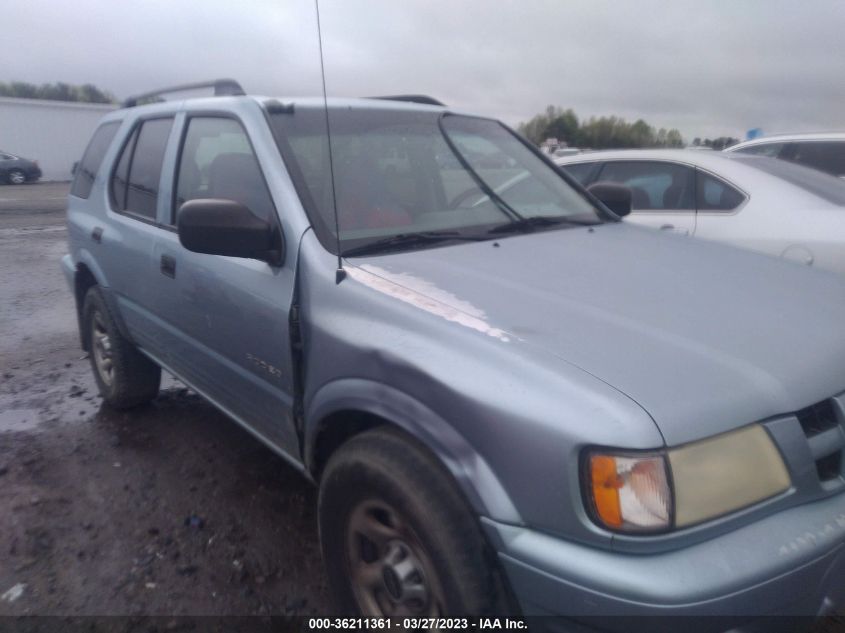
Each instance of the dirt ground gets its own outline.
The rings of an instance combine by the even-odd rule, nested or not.
[[[67,184],[0,186],[0,550],[0,615],[248,615],[263,614],[292,615],[326,613],[328,603],[316,532],[315,490],[281,459],[173,379],[166,380],[162,394],[152,405],[124,414],[101,405],[87,359],[79,347],[73,301],[58,264],[66,250],[63,208]]]

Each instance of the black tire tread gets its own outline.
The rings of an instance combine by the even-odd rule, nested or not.
[[[341,492],[345,482],[371,478],[372,472],[393,475],[394,481],[410,500],[410,506],[425,510],[428,530],[434,533],[433,541],[449,544],[448,551],[430,552],[451,586],[446,588],[457,594],[461,612],[446,615],[500,615],[515,612],[504,576],[471,508],[459,492],[448,472],[425,448],[403,434],[385,425],[358,435],[341,447],[330,459],[321,482],[319,500],[321,540],[324,534],[324,524],[337,518],[327,516],[327,504],[334,505],[330,497],[332,487],[338,486]],[[348,600],[343,599],[344,590],[338,586],[338,569],[330,570],[330,584],[342,607],[348,607]],[[336,567],[336,561],[326,560],[327,567]],[[327,549],[324,544],[324,557]]]
[[[89,354],[93,371],[101,394],[109,405],[117,409],[128,409],[147,403],[157,396],[160,388],[161,368],[141,352],[121,334],[108,304],[103,297],[100,288],[96,285],[87,290],[83,303],[83,320],[85,336],[89,337]],[[114,379],[111,387],[106,386],[101,380],[95,364],[93,352],[90,348],[91,316],[95,308],[102,313],[112,346],[112,358],[114,369]]]

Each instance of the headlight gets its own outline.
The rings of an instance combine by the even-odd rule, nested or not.
[[[588,509],[594,521],[603,527],[616,531],[631,532],[656,532],[696,524],[748,506],[783,492],[790,487],[789,474],[777,449],[765,429],[757,424],[742,429],[666,451],[638,452],[595,450],[586,454],[583,483]]]

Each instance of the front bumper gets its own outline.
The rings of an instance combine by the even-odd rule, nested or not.
[[[737,616],[743,618],[778,615],[815,616],[845,605],[845,493],[819,501],[791,508],[712,539],[669,552],[653,554],[632,554],[596,549],[523,528],[481,520],[498,554],[525,615],[557,615],[588,618],[614,616]]]

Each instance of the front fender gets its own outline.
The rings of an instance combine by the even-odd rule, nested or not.
[[[418,400],[392,387],[366,379],[346,378],[333,381],[321,387],[306,404],[305,429],[305,463],[310,472],[314,468],[316,436],[324,427],[325,421],[334,413],[352,410],[375,415],[390,421],[428,447],[453,476],[459,488],[475,511],[480,515],[509,524],[523,524],[522,520],[512,501],[488,464],[450,424]]]

